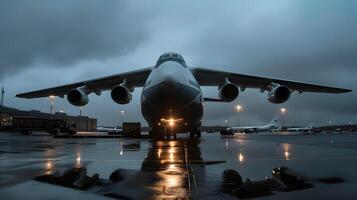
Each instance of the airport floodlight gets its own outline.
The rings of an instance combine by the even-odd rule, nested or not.
[[[239,162],[243,162],[244,160],[244,156],[242,152],[240,152],[238,158]]]
[[[280,111],[282,114],[283,115],[285,115],[287,113],[287,109],[285,108],[281,108]]]
[[[123,111],[120,111],[122,116],[123,118],[124,116],[125,111],[121,110]]]
[[[236,108],[236,109],[238,113],[242,110],[242,106],[241,105],[237,105]]]
[[[54,95],[50,95],[49,97],[50,103],[50,114],[52,114],[55,101],[55,96]]]

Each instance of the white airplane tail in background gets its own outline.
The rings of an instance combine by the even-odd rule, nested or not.
[[[281,125],[281,121],[279,116],[275,116],[270,122],[269,124],[271,125],[275,125],[280,126]]]

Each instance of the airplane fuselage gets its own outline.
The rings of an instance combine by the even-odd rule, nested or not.
[[[286,102],[289,98],[292,91],[303,92],[342,93],[350,92],[351,90],[291,81],[228,72],[201,68],[189,68],[184,59],[180,54],[173,52],[169,52],[161,55],[158,59],[154,67],[149,67],[142,69],[100,78],[73,83],[55,87],[19,94],[15,96],[22,98],[29,98],[52,97],[57,96],[62,97],[66,96],[67,100],[74,106],[86,106],[89,102],[89,94],[94,93],[99,96],[102,91],[111,90],[111,97],[114,102],[122,105],[127,104],[132,100],[132,93],[135,87],[143,87],[141,98],[141,107],[142,113],[150,128],[149,135],[163,137],[182,132],[190,132],[190,138],[197,134],[197,138],[201,136],[200,130],[203,113],[203,102],[232,102],[239,96],[239,90],[243,91],[247,88],[257,88],[263,91],[268,91],[267,99],[274,104]],[[200,86],[218,86],[218,98],[203,98],[202,92]],[[253,127],[252,130],[258,130]]]
[[[162,131],[167,128],[172,129],[175,133],[180,132],[195,131],[200,127],[203,114],[203,98],[201,89],[195,78],[192,74],[190,69],[184,64],[174,61],[167,61],[158,65],[157,64],[148,77],[142,92],[141,99],[141,108],[143,116],[150,126],[150,130],[154,130],[155,134]]]

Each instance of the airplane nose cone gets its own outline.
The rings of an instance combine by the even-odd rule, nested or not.
[[[170,94],[171,94],[178,91],[177,90],[180,88],[180,85],[176,79],[176,77],[174,77],[178,74],[173,73],[174,71],[172,70],[170,71],[165,71],[165,73],[163,73],[163,77],[162,82],[160,85],[160,89],[164,92]]]
[[[169,94],[176,92],[179,88],[179,85],[172,77],[167,77],[162,83],[161,82],[160,89],[166,93],[170,93]]]

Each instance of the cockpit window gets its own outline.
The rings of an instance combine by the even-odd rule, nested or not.
[[[157,67],[163,63],[163,62],[170,61],[175,61],[179,63],[183,66],[186,67],[186,65],[185,61],[181,55],[176,53],[173,53],[169,52],[171,53],[166,53],[160,56],[157,62],[156,67]]]

